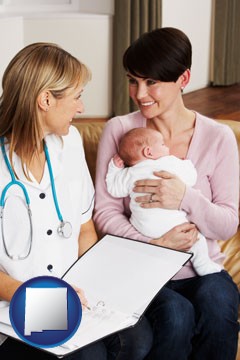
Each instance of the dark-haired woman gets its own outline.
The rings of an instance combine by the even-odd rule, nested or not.
[[[140,110],[123,116],[116,116],[107,122],[99,145],[96,178],[96,198],[94,218],[99,233],[110,233],[180,250],[189,250],[197,240],[197,228],[207,237],[210,258],[222,267],[221,272],[198,277],[190,262],[165,286],[146,312],[146,317],[152,326],[154,337],[153,347],[146,359],[177,360],[185,359],[214,360],[234,360],[236,356],[238,337],[238,290],[230,275],[223,268],[224,256],[221,252],[217,240],[229,238],[236,233],[239,221],[238,215],[239,195],[239,161],[236,139],[230,128],[185,107],[182,96],[182,92],[189,82],[191,73],[192,46],[186,34],[175,28],[166,27],[142,34],[124,53],[123,63],[128,78],[130,96]],[[177,226],[160,238],[154,239],[142,236],[129,222],[129,199],[117,199],[110,196],[107,191],[105,180],[109,160],[118,150],[119,139],[129,130],[137,127],[147,127],[159,130],[163,134],[164,142],[170,149],[170,153],[182,159],[190,159],[194,164],[198,173],[198,181],[193,188],[186,187],[174,174],[166,172],[158,172],[159,180],[144,179],[136,182],[135,190],[139,195],[136,200],[140,206],[150,209],[156,207],[168,209],[183,209],[188,215],[189,223]]]

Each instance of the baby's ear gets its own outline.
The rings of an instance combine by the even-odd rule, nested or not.
[[[148,158],[152,158],[153,154],[152,156],[152,150],[150,146],[147,146],[143,148],[143,153],[144,157]]]

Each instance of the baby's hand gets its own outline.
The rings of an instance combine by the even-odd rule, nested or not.
[[[124,163],[123,161],[118,154],[115,154],[113,158],[114,165],[119,168],[123,168],[124,167]]]

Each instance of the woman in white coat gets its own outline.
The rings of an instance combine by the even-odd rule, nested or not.
[[[78,113],[84,112],[81,97],[84,87],[91,77],[91,73],[85,65],[56,44],[36,43],[27,46],[18,52],[9,64],[3,76],[2,85],[3,91],[0,102],[0,203],[2,210],[0,238],[0,306],[8,304],[16,291],[22,283],[34,277],[53,274],[58,277],[62,276],[72,263],[97,241],[97,237],[92,219],[92,213],[94,201],[94,189],[86,163],[81,138],[76,128],[71,125],[72,118]],[[107,338],[74,353],[70,359],[107,359],[108,353],[111,354],[111,359],[143,359],[151,345],[151,336],[143,338],[141,332],[146,327],[142,321],[136,328]],[[9,338],[4,338],[0,333],[0,358],[4,359],[16,354],[37,359],[51,359],[52,356],[26,344]],[[88,304],[82,290],[77,288],[83,307]],[[28,204],[32,210],[30,215],[28,211]],[[12,181],[14,186],[8,185]],[[125,337],[123,343],[121,337]],[[124,343],[126,347],[120,345]]]

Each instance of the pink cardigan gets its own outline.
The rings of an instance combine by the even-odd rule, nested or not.
[[[220,124],[215,121],[196,112],[196,122],[193,137],[186,157],[191,160],[197,169],[198,179],[194,188],[188,186],[181,204],[181,209],[187,212],[189,221],[195,223],[203,235],[207,238],[210,257],[219,264],[223,263],[224,256],[221,252],[217,240],[226,240],[236,233],[239,222],[238,212],[239,202],[239,161],[237,144],[234,133],[227,125]],[[105,179],[110,158],[118,151],[118,142],[122,135],[133,127],[146,127],[146,120],[138,111],[130,114],[113,118],[107,122],[99,143],[96,173],[96,195],[94,217],[96,228],[103,234],[107,233],[144,241],[151,240],[137,232],[129,222],[129,198],[113,198],[107,191]],[[179,279],[191,277],[196,275],[190,261],[173,279]]]

